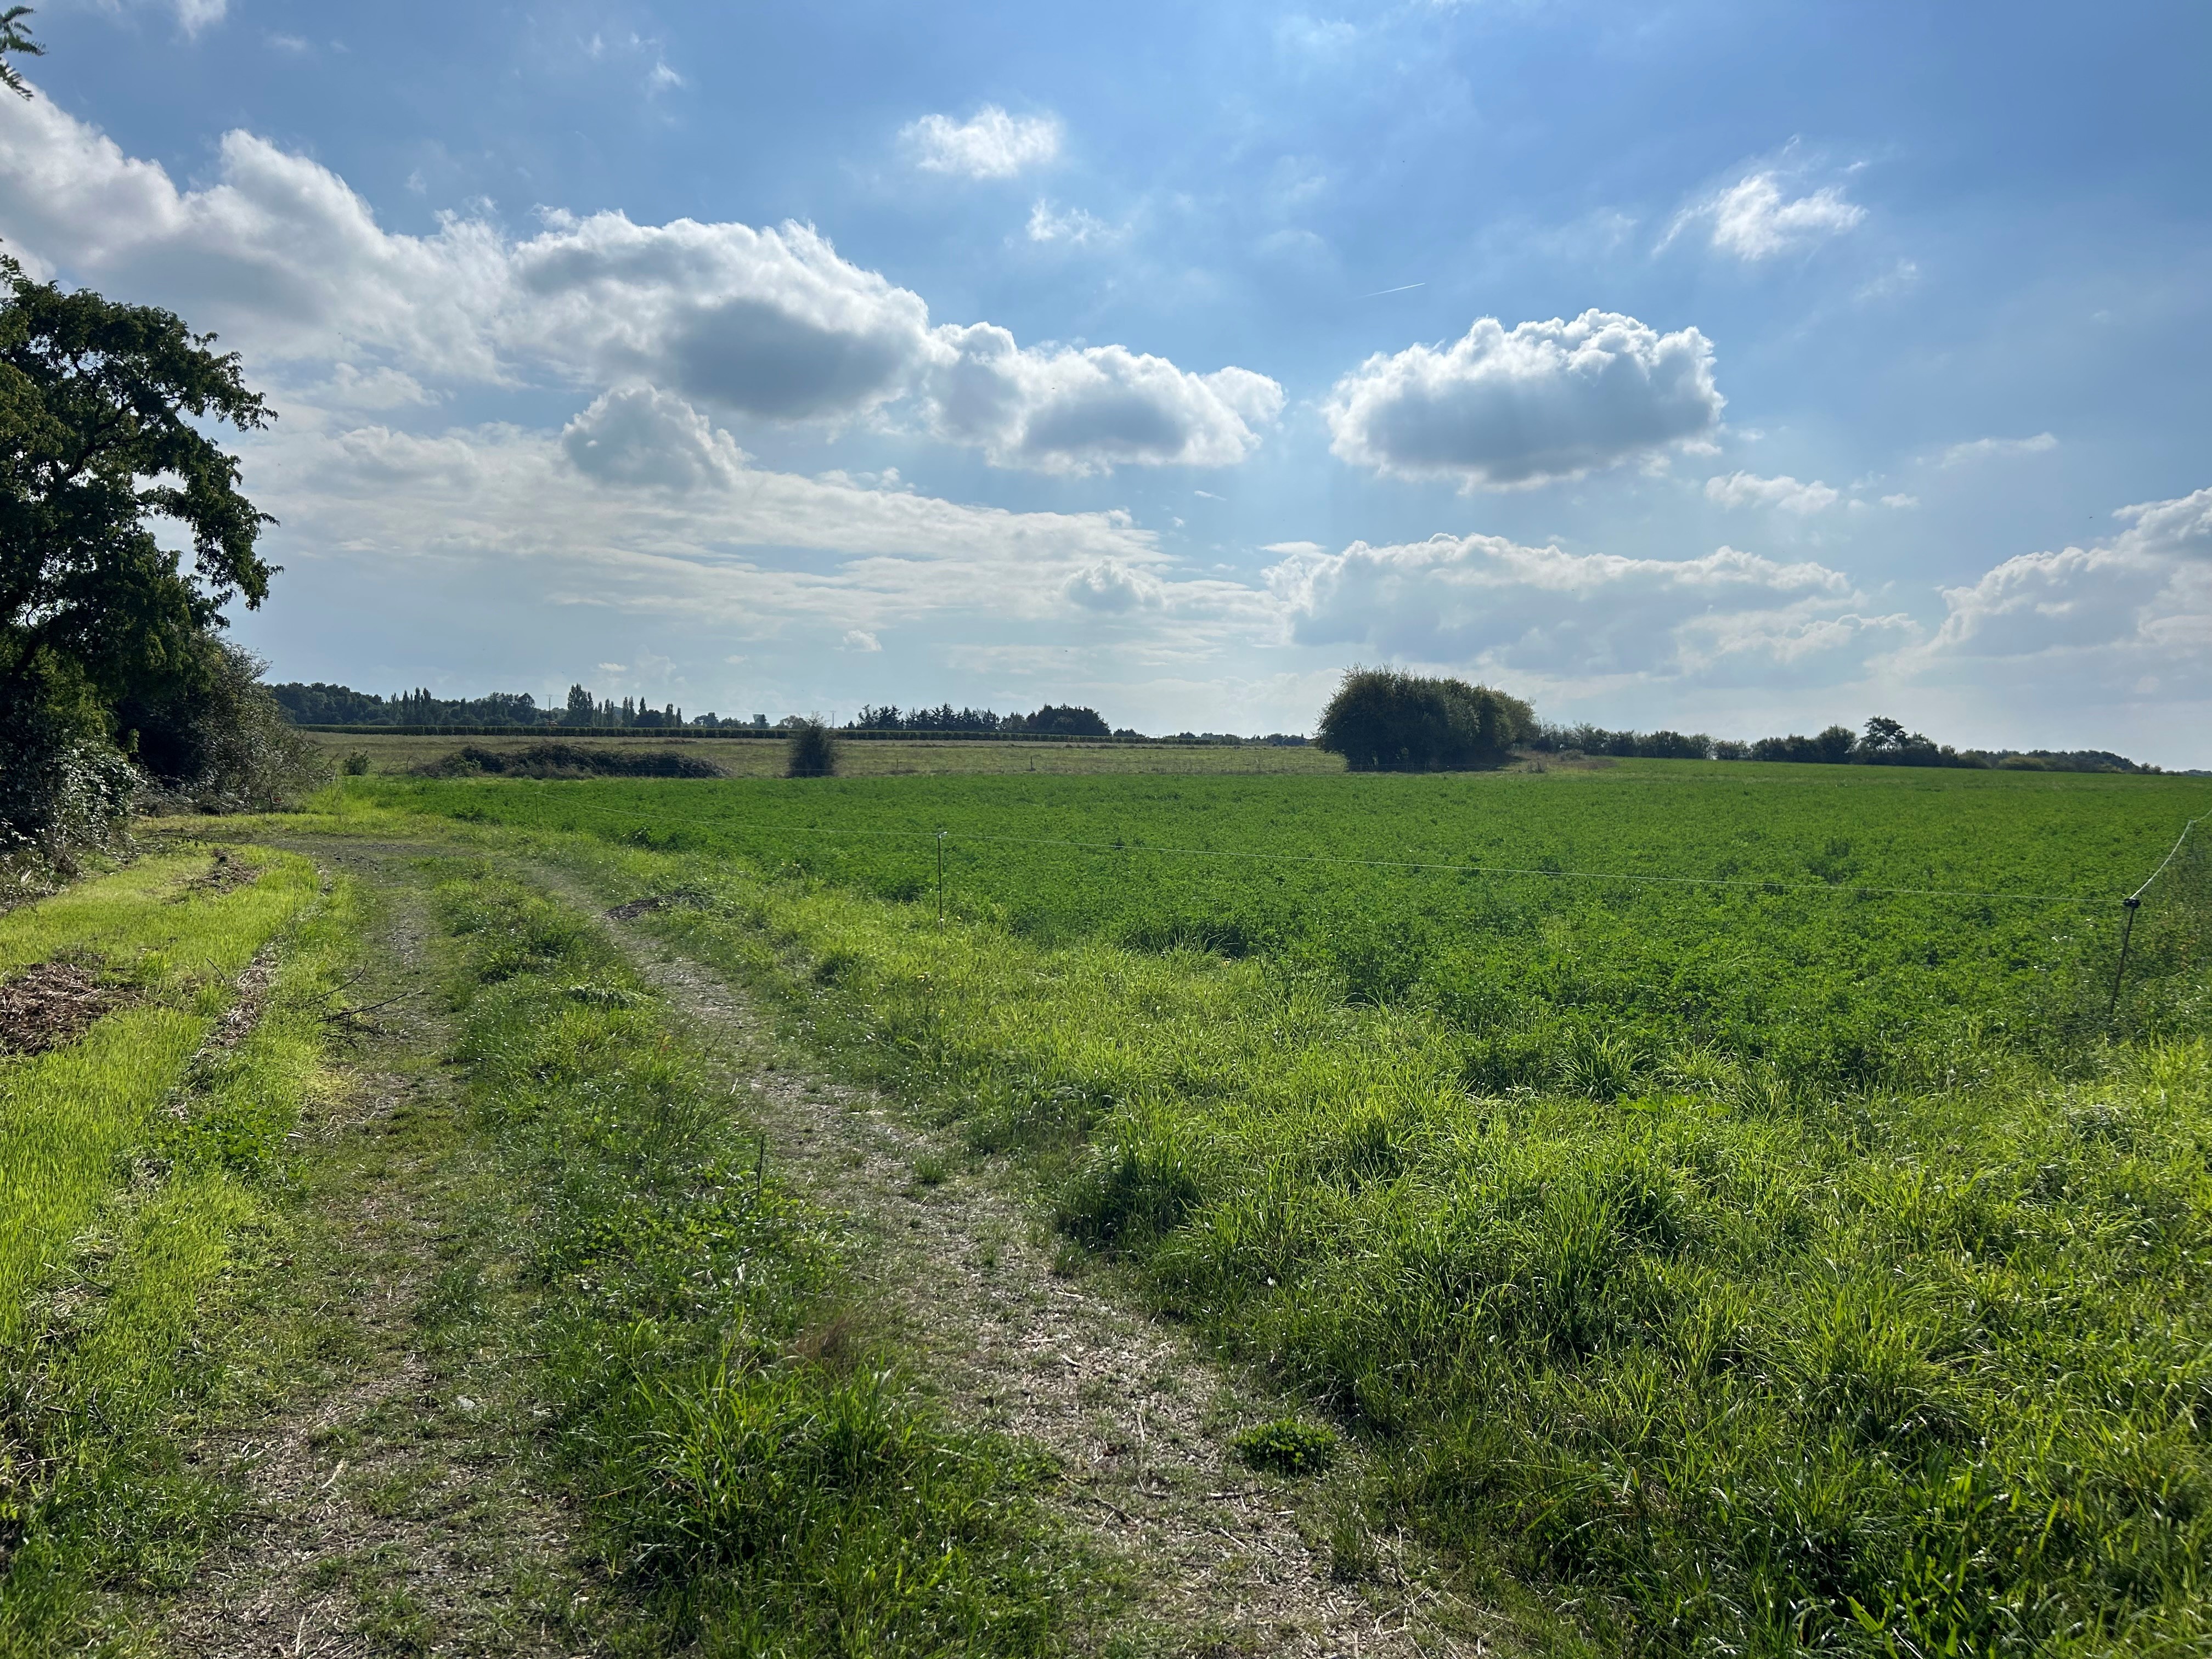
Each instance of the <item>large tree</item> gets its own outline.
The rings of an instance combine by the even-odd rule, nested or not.
[[[256,546],[268,519],[239,489],[239,464],[205,430],[212,425],[252,429],[271,418],[260,396],[245,386],[238,361],[171,313],[32,280],[15,260],[0,255],[0,765],[15,775],[6,811],[20,818],[26,778],[70,744],[104,740],[136,749],[135,733],[173,724],[167,714],[236,679],[238,653],[220,642],[223,606],[237,599],[258,607],[274,573]],[[156,775],[189,763],[181,753],[170,764],[146,757]]]
[[[1388,669],[1355,668],[1348,672],[1321,718],[1316,746],[1344,756],[1351,770],[1425,771],[1463,769],[1498,765],[1506,758],[1511,744],[1535,733],[1536,722],[1529,704],[1503,692],[1449,678],[1424,678]]]

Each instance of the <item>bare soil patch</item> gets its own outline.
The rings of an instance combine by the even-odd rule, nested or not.
[[[101,983],[88,968],[76,963],[56,961],[34,966],[0,983],[0,1053],[29,1056],[64,1046],[76,1040],[97,1020],[125,1000],[120,988]]]
[[[216,896],[256,882],[261,876],[264,866],[240,859],[233,848],[214,848],[209,869],[181,884],[170,897],[170,902],[184,902],[194,898]]]

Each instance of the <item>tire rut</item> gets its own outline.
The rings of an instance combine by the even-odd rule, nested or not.
[[[1403,1538],[1365,1540],[1360,1583],[1334,1577],[1329,1516],[1302,1486],[1255,1475],[1224,1457],[1229,1430],[1249,1413],[1253,1392],[1176,1331],[1133,1310],[1097,1276],[1062,1277],[1050,1231],[998,1165],[978,1168],[951,1142],[921,1129],[883,1095],[834,1083],[787,1062],[771,1025],[743,990],[651,929],[651,906],[618,906],[613,913],[568,872],[538,866],[535,878],[596,916],[637,967],[694,1026],[775,1158],[824,1206],[846,1213],[877,1246],[863,1271],[895,1337],[963,1423],[1028,1437],[1053,1451],[1065,1473],[1059,1506],[1132,1583],[1139,1613],[1177,1635],[1180,1653],[1469,1656],[1506,1650],[1492,1620],[1425,1585],[1418,1558]]]

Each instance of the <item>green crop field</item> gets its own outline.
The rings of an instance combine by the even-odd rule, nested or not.
[[[2212,1632],[2212,1139],[2206,860],[2193,841],[2144,896],[2125,986],[2107,1021],[2122,907],[2212,795],[2198,781],[1656,763],[1456,777],[355,784],[333,810],[371,830],[397,806],[462,821],[483,846],[564,860],[608,898],[675,897],[641,922],[667,943],[784,999],[795,1030],[835,1066],[924,1102],[1033,1174],[1069,1238],[1121,1261],[1155,1304],[1333,1413],[1372,1458],[1361,1524],[1425,1536],[1541,1647],[1626,1653],[2086,1654],[2202,1651]],[[940,829],[948,918],[936,917]]]
[[[1427,777],[868,780],[380,786],[383,798],[434,811],[719,854],[894,900],[935,902],[939,829],[951,907],[1045,943],[1092,938],[1140,951],[1187,947],[1311,969],[1354,1001],[1427,1006],[1483,1040],[1468,1054],[1469,1083],[1485,1089],[1551,1081],[1559,1066],[1583,1065],[1588,1085],[1617,1094],[1650,1063],[1706,1049],[1760,1060],[1820,1085],[1936,1078],[1989,1043],[2033,1048],[2055,1060],[2103,1024],[2124,896],[2137,885],[2212,792],[2196,780],[1642,762],[1596,770]],[[2172,907],[2154,904],[2142,920],[2123,1014],[2127,1030],[2196,1029],[2205,1010]]]

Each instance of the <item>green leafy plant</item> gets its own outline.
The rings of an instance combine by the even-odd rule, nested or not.
[[[1286,1417],[1249,1428],[1236,1436],[1231,1443],[1240,1459],[1253,1468],[1288,1475],[1303,1475],[1317,1473],[1333,1462],[1338,1448],[1338,1437],[1330,1429]]]

